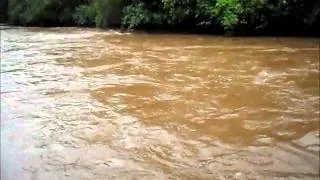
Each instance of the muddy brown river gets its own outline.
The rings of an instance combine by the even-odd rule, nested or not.
[[[319,154],[320,150],[319,135],[320,96],[319,83],[319,38],[278,38],[268,37],[244,38],[195,35],[124,33],[94,29],[66,28],[32,28],[10,27],[1,30],[1,179],[7,180],[96,179],[192,179],[319,179]]]

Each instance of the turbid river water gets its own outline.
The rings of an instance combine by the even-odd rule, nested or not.
[[[7,180],[94,179],[264,179],[319,179],[319,101],[319,38],[274,38],[270,37],[242,38],[233,38],[197,35],[152,34],[140,33],[122,33],[92,29],[66,28],[25,28],[15,27],[1,30],[1,179]]]

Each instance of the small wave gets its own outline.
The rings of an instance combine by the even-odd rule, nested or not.
[[[253,81],[254,84],[259,85],[265,84],[272,80],[278,79],[282,76],[286,75],[286,73],[277,71],[272,71],[267,69],[263,69],[265,70],[260,71],[255,77]]]

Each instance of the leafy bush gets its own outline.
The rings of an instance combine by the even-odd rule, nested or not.
[[[210,20],[214,19],[215,15],[215,1],[205,0],[197,0],[195,12],[195,17],[198,18],[205,20],[205,19]]]
[[[73,19],[76,24],[79,25],[84,26],[82,25],[90,26],[95,25],[95,19],[97,15],[97,11],[95,6],[92,2],[92,4],[86,5],[81,5],[77,7],[73,15]]]
[[[79,5],[76,9],[73,15],[73,19],[75,24],[79,25],[83,25],[90,26],[95,25],[98,27],[103,27],[103,28],[111,26],[117,26],[121,25],[122,11],[122,10],[124,6],[124,1],[122,0],[95,0],[88,3],[90,4]]]
[[[254,0],[217,0],[214,11],[217,18],[219,22],[225,29],[226,30],[233,30],[238,27],[242,25],[246,25],[252,22],[251,18],[254,17],[256,10],[257,5],[258,7],[258,1]]]
[[[8,3],[8,18],[10,23],[17,24],[24,24],[23,22],[24,16],[23,12],[26,5],[26,4],[23,0],[22,2],[19,0],[10,0]]]
[[[125,0],[95,0],[94,3],[95,8],[97,12],[95,20],[96,25],[99,27],[118,26],[120,26],[121,25],[122,17],[123,16],[122,11],[125,6]]]
[[[72,23],[72,15],[75,8],[82,0],[67,1],[45,0],[30,0],[26,1],[18,0],[10,0],[8,4],[8,14],[9,22],[14,24],[31,25],[52,25],[59,24],[66,25]]]
[[[139,3],[137,4],[132,4],[124,8],[123,13],[125,14],[122,20],[122,24],[127,27],[131,29],[132,28],[138,27],[140,25],[146,24],[150,23],[151,16],[149,15],[151,14],[145,7],[144,3]]]

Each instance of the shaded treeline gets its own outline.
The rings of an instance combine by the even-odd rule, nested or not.
[[[1,0],[0,3],[0,23],[5,23],[7,20],[7,14],[8,0]]]
[[[7,15],[9,24],[24,25],[49,26],[95,26],[104,28],[109,27],[120,27],[128,29],[167,30],[192,31],[210,33],[246,34],[301,35],[319,35],[320,29],[320,0],[8,0],[7,13],[3,12],[1,18],[5,20]],[[6,0],[1,1],[1,9],[6,6]]]

